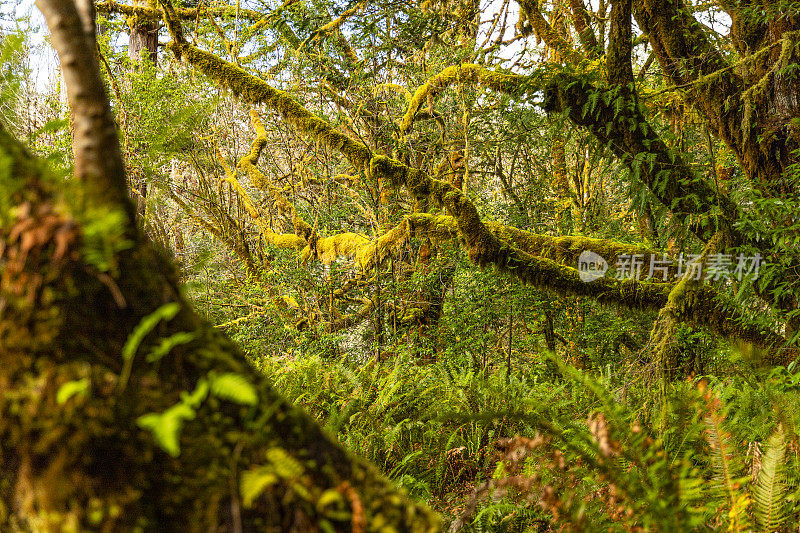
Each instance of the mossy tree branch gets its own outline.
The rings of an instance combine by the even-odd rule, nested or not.
[[[712,219],[705,221],[705,225],[692,228],[696,235],[706,243],[720,227],[724,228],[738,245],[748,241],[734,229],[734,223],[739,217],[737,208],[731,200],[714,189],[685,162],[681,156],[667,146],[646,118],[643,110],[629,89],[621,86],[603,88],[567,74],[557,74],[549,85],[546,94],[545,109],[555,112],[565,112],[572,122],[591,131],[599,141],[608,146],[623,163],[631,169],[661,203],[679,217],[715,214]]]
[[[477,65],[466,64],[447,68],[417,89],[400,124],[401,132],[406,133],[413,123],[414,117],[425,101],[455,83],[474,83],[520,98],[545,88],[544,109],[553,112],[566,112],[573,123],[588,129],[603,143],[609,146],[622,162],[634,171],[656,197],[679,217],[697,214],[718,213],[716,223],[724,225],[738,243],[746,242],[745,238],[734,231],[733,225],[738,216],[738,209],[728,198],[718,193],[698,175],[681,157],[668,147],[649,123],[631,89],[626,85],[611,87],[598,86],[566,71],[554,73],[541,72],[525,76],[494,72]],[[621,8],[616,8],[615,13],[623,25],[627,19],[627,34],[613,37],[616,60],[611,62],[615,72],[614,80],[618,82],[632,79],[630,68],[630,15]],[[712,225],[695,228],[695,233],[706,242],[717,229]]]
[[[564,61],[575,64],[579,63],[583,58],[582,54],[574,49],[571,42],[561,36],[544,17],[539,6],[538,0],[519,0],[519,20],[517,26],[518,31],[523,35],[527,36],[533,33],[551,49],[557,51]]]
[[[176,16],[183,20],[195,20],[200,17],[206,16],[215,17],[233,17],[238,16],[243,19],[255,22],[260,21],[271,16],[257,11],[239,8],[237,12],[236,6],[207,7],[202,6],[193,8],[175,8]],[[141,22],[157,22],[163,18],[163,10],[143,5],[132,5],[110,0],[96,2],[96,12],[109,15],[119,14],[129,17],[134,17]]]
[[[583,0],[569,0],[570,7],[573,14],[573,22],[583,48],[589,58],[594,59],[600,57],[603,51],[591,26],[591,20],[585,4]]]
[[[676,86],[686,86],[685,98],[712,126],[713,131],[735,153],[742,168],[755,186],[770,196],[778,196],[788,191],[781,191],[781,178],[789,154],[800,145],[800,139],[790,128],[776,127],[775,117],[759,116],[752,112],[756,98],[762,107],[774,106],[775,93],[770,97],[768,87],[753,87],[752,83],[768,85],[769,80],[760,76],[748,81],[732,66],[708,38],[704,29],[683,3],[669,0],[635,0],[633,7],[634,15],[641,29],[647,35],[663,71]],[[782,48],[797,46],[799,22],[774,28],[773,42],[763,43],[763,37],[755,38],[761,48],[752,51],[754,56],[778,42]],[[785,88],[774,86],[769,90],[782,90],[797,91],[797,84],[789,80]],[[727,6],[735,11],[740,7],[739,2],[726,2]],[[748,68],[758,71],[761,67],[755,65]],[[791,117],[780,117],[787,123]]]

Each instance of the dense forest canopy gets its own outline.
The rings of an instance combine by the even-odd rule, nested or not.
[[[406,531],[695,530],[788,531],[800,524],[798,349],[800,323],[800,2],[788,0],[500,0],[392,1],[284,0],[37,0],[61,67],[52,87],[32,75],[31,63],[44,56],[17,1],[0,8],[0,529],[17,531]]]

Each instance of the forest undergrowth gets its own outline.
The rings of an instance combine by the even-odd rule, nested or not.
[[[424,359],[410,347],[400,345],[387,360],[359,357],[332,348],[337,339],[328,337],[276,357],[250,352],[254,364],[272,380],[283,395],[309,412],[346,447],[371,461],[401,487],[442,513],[450,531],[791,531],[797,529],[800,486],[798,415],[800,411],[800,369],[794,364],[761,370],[734,348],[717,346],[714,356],[730,363],[729,371],[671,381],[654,380],[645,367],[621,366],[581,370],[546,350],[515,359],[511,373],[502,365],[503,353],[493,354],[498,364],[476,369],[472,356],[446,345],[434,361]],[[247,336],[246,327],[232,334]]]

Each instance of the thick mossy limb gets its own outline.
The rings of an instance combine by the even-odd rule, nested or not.
[[[269,191],[278,210],[289,218],[295,229],[295,234],[285,234],[276,232],[267,224],[248,193],[237,179],[236,174],[217,149],[217,157],[226,175],[221,181],[229,184],[236,193],[247,211],[258,227],[266,243],[279,248],[286,248],[300,250],[308,246],[308,239],[311,234],[311,226],[297,214],[295,207],[285,197],[280,190],[272,184],[271,180],[257,169],[255,165],[266,143],[266,131],[257,113],[254,109],[251,113],[253,125],[257,135],[249,151],[239,162],[237,166],[247,174],[253,184]],[[227,243],[231,240],[214,229],[212,225],[200,219],[202,226]],[[188,205],[182,200],[175,200],[188,212]],[[240,256],[237,245],[234,250]]]
[[[450,184],[430,177],[418,170],[410,168],[385,156],[376,156],[371,163],[371,175],[390,178],[394,183],[402,183],[417,197],[428,195],[436,204],[442,206],[453,218],[471,260],[482,267],[492,265],[526,283],[564,295],[587,296],[604,303],[620,305],[630,308],[658,310],[666,304],[671,285],[631,279],[619,280],[604,277],[588,283],[581,280],[578,270],[546,258],[533,256],[513,246],[493,233],[481,219],[476,208],[462,192]],[[696,292],[682,309],[680,319],[702,327],[707,327],[727,337],[744,338],[761,346],[777,346],[783,344],[784,339],[773,332],[763,330],[756,326],[748,326],[749,322],[740,312],[721,304],[714,288],[706,285]]]
[[[656,362],[658,371],[667,379],[673,379],[678,371],[678,362],[680,358],[680,350],[677,340],[678,325],[680,321],[679,315],[686,309],[686,299],[701,286],[701,280],[695,279],[693,267],[690,265],[688,272],[676,283],[670,292],[666,303],[660,311],[651,331],[648,343],[653,358]],[[720,250],[723,238],[722,233],[718,232],[708,243],[698,259],[698,264],[705,263],[710,253]]]
[[[282,399],[233,343],[195,315],[181,295],[174,267],[134,230],[135,239],[108,259],[115,267],[101,272],[84,239],[88,227],[108,223],[109,210],[86,210],[61,198],[65,180],[51,178],[18,145],[0,132],[0,187],[2,206],[0,233],[0,456],[0,531],[176,531],[201,532],[241,529],[247,531],[347,531],[366,525],[367,530],[437,531],[438,518],[425,507],[410,500],[369,465],[345,452],[306,414]],[[136,423],[145,415],[162,414],[182,403],[216,376],[236,376],[254,400],[243,401],[210,392],[196,399],[177,436],[177,449],[168,453],[151,432]],[[163,321],[124,359],[133,332],[166,303],[177,304],[177,315]],[[247,505],[239,489],[255,465],[276,470],[281,476],[258,491],[247,491]],[[165,338],[188,333],[192,339],[153,359],[149,357]],[[67,384],[77,393],[64,396]]]
[[[605,239],[600,239],[581,236],[554,236],[534,233],[489,220],[485,222],[486,227],[499,239],[512,245],[516,248],[531,255],[547,258],[576,269],[580,255],[583,251],[590,251],[599,255],[613,266],[620,256],[640,256],[642,261],[640,279],[649,278],[651,261],[664,255],[646,247]],[[447,215],[434,215],[427,213],[415,213],[407,217],[414,229],[423,229],[431,236],[449,240],[458,236],[457,220]],[[675,268],[671,268],[666,271],[670,278]],[[656,282],[663,281],[654,275]]]
[[[786,340],[777,334],[749,321],[739,312],[729,308],[712,287],[700,280],[694,268],[702,268],[690,266],[687,272],[670,291],[666,303],[660,311],[651,331],[649,343],[654,359],[665,377],[672,378],[679,372],[678,363],[680,356],[676,340],[677,325],[682,322],[699,325],[706,325],[723,337],[742,340],[770,349],[777,350],[784,347]],[[696,260],[697,265],[702,265],[707,261],[710,254],[717,253],[722,247],[724,236],[722,232],[718,232],[709,242]]]
[[[206,7],[202,6],[194,8],[178,8],[174,10],[179,19],[191,21],[203,16],[218,17],[222,16],[233,17],[238,16],[244,20],[259,21],[269,16],[254,10],[240,8],[237,13],[237,6]],[[119,14],[135,19],[140,22],[156,22],[164,16],[162,10],[145,5],[133,5],[121,3],[114,0],[104,0],[95,4],[98,13],[110,15]]]
[[[343,233],[325,237],[320,237],[310,243],[301,251],[301,259],[304,263],[313,257],[321,261],[325,264],[329,264],[341,257],[353,258],[363,271],[367,271],[381,264],[391,256],[398,254],[400,250],[407,242],[410,236],[408,220],[403,220],[396,226],[372,240],[362,235],[354,233]]]

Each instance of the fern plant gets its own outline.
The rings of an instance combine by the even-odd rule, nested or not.
[[[505,441],[506,451],[493,478],[477,487],[463,514],[454,524],[453,531],[485,527],[486,510],[514,504],[533,513],[536,509],[546,512],[552,529],[571,531],[692,531],[714,530],[771,532],[796,530],[800,524],[794,503],[798,495],[798,463],[796,454],[787,454],[787,448],[797,449],[798,436],[780,420],[794,420],[800,400],[795,393],[761,406],[772,416],[751,417],[749,425],[735,414],[750,401],[749,395],[732,393],[742,385],[732,380],[711,386],[703,379],[690,388],[684,384],[676,385],[659,408],[661,420],[679,421],[679,434],[671,427],[659,433],[659,416],[645,420],[641,409],[617,401],[609,388],[597,380],[558,361],[566,380],[585,389],[597,400],[585,422],[571,420],[560,405],[544,406],[524,416],[537,433],[531,437],[521,436]],[[763,434],[762,422],[772,426],[762,454],[752,437]],[[780,389],[777,383],[767,381],[749,391],[754,396],[764,395],[764,389]],[[534,530],[539,518],[533,518],[516,532]]]
[[[786,454],[786,436],[783,428],[780,424],[767,442],[767,447],[761,460],[760,470],[753,491],[753,498],[755,505],[755,516],[760,530],[766,532],[777,531],[786,520],[786,486],[784,474]]]

